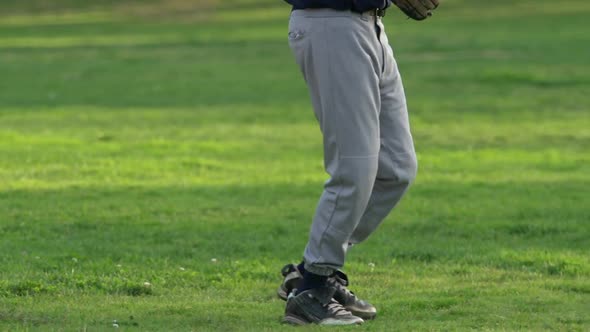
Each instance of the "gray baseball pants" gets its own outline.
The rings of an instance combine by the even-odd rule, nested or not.
[[[401,78],[380,18],[371,15],[327,9],[307,9],[292,11],[289,27],[289,44],[308,86],[315,114],[323,134],[324,164],[330,179],[326,182],[314,216],[309,238],[304,254],[305,268],[310,272],[321,275],[329,275],[343,266],[349,245],[364,241],[379,225],[401,198],[416,175],[417,163],[409,123],[405,96]]]

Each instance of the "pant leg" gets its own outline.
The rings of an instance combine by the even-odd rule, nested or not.
[[[379,121],[381,146],[379,154],[378,171],[369,202],[359,223],[350,239],[350,243],[354,244],[365,240],[381,223],[399,201],[415,177],[417,170],[417,164],[413,141],[411,134],[403,85],[399,71],[381,21],[379,24],[381,41],[385,51],[385,61],[384,72],[380,84],[381,107],[379,117]]]
[[[331,178],[326,182],[314,216],[308,242],[304,254],[305,267],[310,272],[326,276],[343,266],[349,239],[364,213],[372,191],[377,172],[380,144],[379,111],[381,107],[379,81],[382,64],[382,53],[374,28],[374,19],[349,12],[322,9],[318,10],[299,10],[292,13],[290,24],[290,45],[308,86],[314,108],[323,136],[325,168]]]

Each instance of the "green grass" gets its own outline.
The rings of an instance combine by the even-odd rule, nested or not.
[[[309,105],[306,89],[288,49],[285,36],[289,8],[279,2],[240,0],[236,9],[213,10],[217,2],[150,1],[119,4],[110,0],[91,5],[69,0],[51,2],[6,0],[0,21],[0,330],[94,331],[111,329],[115,319],[124,331],[265,331],[290,329],[279,324],[285,305],[274,296],[283,263],[299,260],[324,179],[320,134]],[[432,20],[415,24],[392,9],[385,19],[405,82],[420,167],[418,178],[405,199],[369,241],[351,250],[346,267],[356,292],[374,303],[380,311],[378,319],[353,330],[372,331],[539,330],[590,331],[590,67],[588,63],[587,23],[590,6],[584,1],[454,1],[446,2]]]

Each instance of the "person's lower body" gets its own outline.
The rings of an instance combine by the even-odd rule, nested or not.
[[[308,86],[315,113],[323,135],[325,167],[331,178],[326,182],[313,219],[308,243],[305,249],[301,267],[303,274],[294,296],[315,289],[321,289],[344,264],[347,251],[350,245],[362,242],[372,234],[401,198],[416,175],[417,163],[409,124],[405,96],[400,75],[380,19],[372,15],[326,9],[292,11],[289,32],[290,45]]]

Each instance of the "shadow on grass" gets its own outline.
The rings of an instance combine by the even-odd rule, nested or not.
[[[85,45],[82,39],[80,45],[52,48],[3,48],[4,60],[0,67],[6,74],[0,83],[4,88],[0,90],[0,97],[3,107],[63,107],[85,105],[104,107],[195,107],[203,105],[258,104],[276,104],[285,105],[308,100],[304,85],[284,41],[201,41],[197,40],[161,41],[156,39],[145,45]],[[16,77],[9,85],[5,77]]]
[[[18,190],[0,192],[0,237],[0,263],[7,269],[4,276],[9,278],[0,284],[0,296],[29,296],[70,292],[139,296],[152,295],[151,285],[142,282],[148,279],[166,287],[179,287],[233,289],[239,276],[251,280],[274,281],[273,266],[261,262],[294,261],[304,246],[319,187],[276,184],[264,186],[131,187],[86,187],[36,191]],[[352,259],[359,255],[382,266],[398,264],[436,269],[449,265],[447,273],[461,277],[483,268],[502,272],[496,278],[513,273],[529,273],[553,277],[590,277],[590,261],[583,251],[590,245],[590,228],[585,222],[589,216],[586,208],[572,203],[587,186],[579,183],[560,182],[549,184],[526,183],[526,188],[512,184],[481,185],[476,188],[458,184],[423,185],[412,192],[372,239],[352,250]],[[460,191],[478,199],[465,201]],[[560,198],[546,202],[549,192]],[[192,273],[185,273],[182,266],[191,268]],[[28,270],[27,277],[22,277],[22,269]]]
[[[91,257],[97,254],[112,261],[184,260],[209,261],[213,256],[239,260],[278,257],[285,259],[299,255],[305,241],[320,188],[309,185],[276,185],[263,186],[211,186],[186,187],[72,188],[55,191],[5,191],[0,193],[0,219],[0,234],[4,240],[0,246],[0,252],[11,254],[0,257],[5,263],[18,261],[18,255],[46,255],[50,257]],[[590,227],[587,223],[589,216],[584,201],[575,202],[586,187],[582,184],[560,182],[549,184],[527,183],[525,188],[508,184],[482,185],[476,188],[455,184],[451,189],[447,186],[423,185],[410,193],[403,203],[368,243],[367,251],[384,259],[383,248],[391,258],[429,263],[440,261],[463,261],[472,257],[484,264],[488,257],[509,250],[519,251],[542,250],[579,252],[590,245]],[[531,260],[514,261],[515,265],[536,265],[538,260],[531,256]],[[478,199],[465,201],[459,192],[467,192]],[[561,196],[547,203],[548,194]],[[506,253],[505,258],[516,257]]]

